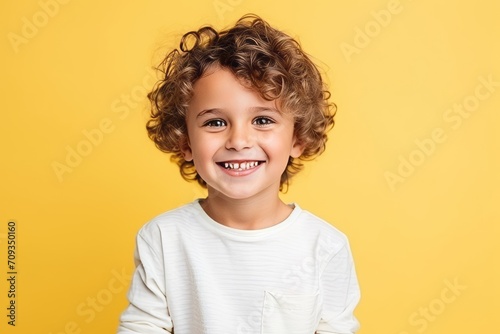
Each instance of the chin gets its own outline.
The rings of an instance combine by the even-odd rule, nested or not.
[[[214,198],[219,197],[223,197],[227,199],[234,200],[243,200],[248,199],[255,196],[257,194],[253,193],[246,193],[236,192],[238,193],[232,192],[227,192],[214,191],[214,192],[209,194],[209,197]]]

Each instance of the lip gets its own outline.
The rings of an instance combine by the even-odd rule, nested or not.
[[[218,162],[217,165],[224,173],[228,175],[237,177],[246,176],[252,174],[260,168],[265,162],[266,161],[260,160],[254,160],[248,159],[250,160],[230,160]],[[247,163],[248,162],[259,162],[256,166],[243,169],[234,169],[223,167],[227,163],[236,164],[240,164]]]

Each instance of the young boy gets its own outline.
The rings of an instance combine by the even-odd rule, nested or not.
[[[322,154],[327,139],[326,133],[333,125],[334,105],[328,103],[329,94],[317,69],[295,40],[270,26],[256,15],[246,15],[230,29],[219,32],[208,26],[185,34],[178,50],[171,51],[162,64],[163,78],[149,95],[152,105],[152,116],[147,125],[149,136],[161,150],[172,154],[172,159],[177,162],[184,178],[197,181],[208,190],[208,196],[156,217],[138,232],[135,259],[137,267],[128,296],[130,304],[121,317],[118,333],[232,334],[249,333],[311,334],[316,333],[354,333],[359,327],[353,311],[359,299],[359,289],[349,245],[345,236],[329,224],[294,204],[284,204],[279,197],[279,192],[302,166],[301,161]]]

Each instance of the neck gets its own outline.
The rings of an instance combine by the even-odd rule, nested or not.
[[[261,229],[275,225],[283,221],[289,216],[293,209],[284,203],[279,197],[276,191],[274,197],[268,196],[264,197],[241,199],[235,199],[224,197],[219,194],[215,195],[209,190],[209,196],[200,203],[205,212],[213,219],[219,223],[226,226],[238,229],[249,230]]]

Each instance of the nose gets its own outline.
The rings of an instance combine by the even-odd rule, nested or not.
[[[238,151],[248,148],[252,147],[252,144],[254,140],[254,136],[251,130],[247,127],[243,125],[234,125],[229,129],[225,147],[229,150],[233,150]]]

